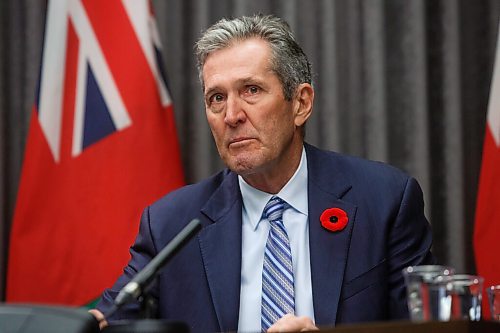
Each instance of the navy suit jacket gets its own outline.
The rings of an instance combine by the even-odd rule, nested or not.
[[[308,183],[310,256],[313,300],[316,326],[331,326],[341,323],[402,319],[408,317],[402,269],[410,265],[428,264],[434,262],[430,250],[432,239],[430,227],[424,215],[423,199],[421,189],[415,180],[399,170],[385,164],[323,151],[305,143],[308,165]],[[162,271],[150,293],[158,300],[158,317],[186,321],[193,332],[235,331],[238,326],[240,291],[242,210],[242,199],[236,173],[225,170],[202,182],[184,187],[171,193],[145,209],[141,220],[139,233],[131,250],[131,259],[123,274],[112,288],[105,291],[97,308],[106,313],[120,289],[140,270],[193,218],[199,218],[203,225],[201,232],[183,248]],[[334,207],[341,208],[347,213],[349,220],[347,226],[339,232],[332,232],[321,227],[320,216],[323,211]],[[125,306],[113,319],[138,318],[138,305]]]

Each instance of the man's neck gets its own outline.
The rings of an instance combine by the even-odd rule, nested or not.
[[[295,173],[300,163],[303,146],[302,144],[292,150],[290,156],[285,158],[281,158],[281,165],[278,161],[276,165],[269,166],[266,170],[260,170],[254,173],[242,175],[243,179],[250,185],[258,190],[272,194],[277,194],[287,183]]]

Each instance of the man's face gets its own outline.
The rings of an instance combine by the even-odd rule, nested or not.
[[[302,140],[298,126],[302,125],[302,121],[296,121],[297,100],[285,101],[283,93],[282,84],[270,67],[271,51],[266,41],[258,38],[252,38],[217,51],[209,55],[203,67],[203,77],[205,85],[204,94],[207,118],[221,158],[230,169],[243,176],[257,174],[269,174],[289,167],[291,155],[297,153],[297,145],[302,146]]]

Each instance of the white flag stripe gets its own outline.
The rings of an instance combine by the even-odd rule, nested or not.
[[[497,41],[497,48],[494,67],[492,82],[490,90],[489,107],[488,105],[487,123],[494,138],[496,145],[500,147],[500,33],[499,32]],[[500,31],[500,24],[499,25],[499,30]]]
[[[80,43],[79,48],[75,102],[75,107],[72,149],[72,155],[75,156],[82,152],[84,117],[87,77],[87,62],[93,72],[97,83],[108,108],[112,120],[116,129],[120,130],[130,126],[132,122],[106,61],[86,13],[85,9],[80,0],[54,0],[49,3],[47,18],[47,25],[45,35],[44,52],[40,82],[39,112],[39,121],[56,163],[60,160],[60,150],[61,142],[64,84],[67,46],[68,16],[73,24]]]
[[[83,144],[83,137],[84,115],[85,100],[86,92],[87,78],[86,74],[87,68],[87,60],[84,54],[80,48],[78,58],[76,85],[75,107],[74,122],[73,132],[72,149],[72,156],[74,157],[78,155],[82,152]]]
[[[101,49],[93,30],[84,7],[79,0],[70,9],[70,15],[74,22],[76,31],[80,38],[81,43],[80,46],[81,50],[87,59],[96,79],[103,97],[105,100],[111,117],[117,130],[123,129],[131,125],[131,120],[126,110],[125,106]],[[77,94],[82,92],[78,90]]]
[[[42,68],[40,82],[40,91],[38,113],[40,125],[45,136],[55,161],[58,162],[60,157],[60,144],[62,120],[62,106],[64,78],[65,73],[64,69],[67,37],[67,22],[66,17],[68,2],[65,0],[52,0],[49,5],[47,15]]]
[[[144,53],[155,79],[162,104],[164,107],[171,104],[171,98],[163,80],[160,75],[160,71],[157,64],[155,53],[152,42],[154,41],[158,49],[161,45],[155,19],[150,14],[147,0],[142,1],[134,0],[123,0],[123,4]],[[147,27],[143,22],[148,22]]]

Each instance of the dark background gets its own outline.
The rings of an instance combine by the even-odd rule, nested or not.
[[[475,273],[472,243],[475,204],[491,76],[495,52],[500,2],[496,0],[428,0],[252,0],[158,0],[153,2],[164,50],[164,60],[173,99],[186,179],[190,183],[204,178],[222,167],[205,119],[203,104],[193,56],[193,44],[202,30],[222,17],[258,13],[273,13],[288,21],[313,65],[316,94],[314,114],[308,125],[306,140],[320,147],[390,163],[406,171],[418,179],[424,191],[427,215],[434,229],[434,251],[441,263],[451,265],[461,272]],[[40,65],[46,2],[35,0],[8,0],[0,2],[0,295],[3,295],[9,230],[14,208],[25,143]]]

